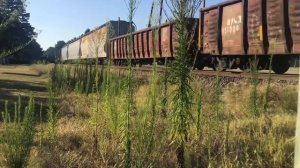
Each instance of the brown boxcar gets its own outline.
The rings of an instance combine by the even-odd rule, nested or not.
[[[203,27],[203,34],[199,34],[201,35],[199,37],[203,38],[203,52],[209,54],[219,54],[218,43],[218,24],[219,12],[218,8],[213,9],[208,11],[205,11],[202,13],[203,17],[202,23]],[[200,40],[202,40],[201,38]],[[201,44],[200,42],[199,44]]]
[[[293,43],[292,52],[295,53],[300,53],[300,1],[298,0],[289,0],[289,22],[291,30],[292,41]]]
[[[200,24],[198,45],[203,57],[201,58],[209,61],[201,61],[210,66],[216,69],[217,67],[228,68],[239,68],[244,69],[246,65],[249,69],[249,58],[254,55],[259,56],[259,68],[263,69],[268,67],[271,55],[274,56],[272,64],[273,70],[277,73],[283,73],[288,70],[290,57],[300,53],[300,0],[233,0],[215,5],[205,9],[201,9],[200,14]]]
[[[297,54],[297,45],[299,45],[300,37],[299,33],[300,13],[300,0],[233,0],[231,1],[225,2],[200,11],[200,25],[199,46],[204,54],[215,55],[261,55],[272,54],[277,55],[290,54],[292,46],[294,42],[293,52]]]
[[[132,49],[132,59],[140,61],[152,61],[155,56],[157,59],[169,57],[170,59],[176,55],[176,46],[178,45],[176,32],[173,23],[168,22],[157,27],[149,28],[144,29],[133,33],[132,40],[133,38]],[[129,55],[129,34],[111,39],[109,45],[114,46],[110,48],[114,51],[109,51],[112,55],[111,59],[116,60],[128,59]],[[189,19],[188,21],[189,25],[188,26],[190,30],[194,28],[195,32],[198,28],[198,19]],[[198,33],[195,33],[193,37],[196,43],[198,37]],[[120,43],[125,45],[116,45]],[[126,52],[125,57],[123,50]],[[152,45],[155,44],[155,46]]]
[[[285,20],[284,16],[286,11],[285,8],[285,4],[284,4],[286,0],[267,0],[267,31],[269,46],[268,54],[287,54],[288,52],[288,48],[286,39],[286,34],[288,27],[287,23],[285,23],[289,20]]]
[[[248,16],[247,20],[248,28],[248,44],[249,42],[248,54],[254,55],[257,54],[261,55],[267,53],[267,52],[264,46],[263,29],[263,6],[265,6],[265,4],[263,0],[251,0],[249,1],[248,2]]]
[[[154,59],[154,49],[156,54],[156,58],[173,57],[174,50],[175,50],[174,46],[175,46],[176,37],[175,32],[171,23],[166,23],[156,28],[149,28],[138,31],[133,33],[132,53],[133,59],[141,60],[144,59]],[[113,50],[109,52],[114,56],[110,57],[115,60],[122,59],[128,59],[129,55],[129,35],[127,35],[118,37],[110,40],[110,45],[115,47],[109,47]],[[155,40],[155,46],[153,46],[153,40]],[[157,33],[153,36],[154,31]],[[121,43],[122,45],[115,45]],[[121,50],[121,53],[117,52]],[[121,58],[118,56],[121,55]],[[152,38],[155,37],[155,39]]]
[[[243,16],[243,6],[242,2],[237,2],[237,3],[223,7],[222,14],[222,22],[221,26],[222,40],[222,54],[225,55],[235,55],[244,54],[243,39],[243,21],[244,23]]]

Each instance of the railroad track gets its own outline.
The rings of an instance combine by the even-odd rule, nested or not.
[[[299,82],[299,74],[296,72],[289,74],[280,74],[282,75],[271,73],[263,72],[259,72],[257,77],[260,82],[264,82],[268,81],[270,75],[271,75],[271,81],[274,82],[283,83],[287,83],[297,85]],[[249,72],[233,71],[221,71],[220,73],[219,71],[219,76],[221,79],[229,82],[230,81],[235,82],[233,81],[238,81],[246,79],[251,79],[253,75]],[[192,72],[192,76],[197,80],[202,79],[214,80],[217,75],[217,72],[212,70],[195,70]],[[142,77],[150,75],[152,71],[152,67],[135,67],[133,68],[135,76],[138,76]],[[126,67],[113,66],[112,69],[118,70],[121,71],[126,71],[129,69]],[[163,74],[165,72],[165,68],[163,67],[158,67],[157,70],[159,74]]]

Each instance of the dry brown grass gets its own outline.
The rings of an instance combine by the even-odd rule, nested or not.
[[[247,81],[242,81],[237,83],[231,83],[224,86],[221,98],[221,112],[222,120],[212,133],[212,139],[207,138],[209,133],[208,122],[202,123],[203,131],[198,138],[195,126],[192,127],[188,140],[186,157],[188,161],[187,164],[194,167],[207,167],[209,162],[207,156],[208,152],[208,141],[211,141],[214,164],[217,167],[262,167],[292,167],[294,146],[294,137],[296,120],[297,102],[297,87],[290,85],[284,85],[272,82],[271,87],[269,107],[265,115],[262,108],[266,87],[265,83],[258,86],[259,111],[262,113],[259,117],[254,117],[249,114],[249,99],[251,90]],[[98,143],[98,150],[95,155],[93,131],[91,123],[93,104],[93,95],[85,96],[80,94],[70,93],[64,93],[61,98],[58,106],[59,118],[57,128],[57,138],[55,142],[50,143],[46,137],[46,125],[43,125],[44,131],[43,133],[44,137],[42,145],[39,147],[40,125],[37,126],[37,132],[28,167],[116,167],[120,166],[123,151],[122,144],[122,133],[119,129],[115,134],[111,128],[108,114],[104,112],[101,104],[99,116]],[[152,154],[146,155],[142,137],[143,125],[147,119],[149,87],[147,83],[143,82],[137,87],[135,95],[136,101],[136,110],[132,115],[132,126],[133,142],[132,147],[133,165],[144,167],[148,166],[157,167],[176,167],[176,145],[171,140],[170,133],[170,121],[166,118],[159,115],[154,136],[155,142]],[[204,86],[204,99],[203,116],[208,118],[212,113],[212,108],[211,104],[214,91],[212,88],[212,82],[204,81],[193,83],[194,92],[198,92],[200,87]],[[17,81],[25,81],[31,80],[43,83],[47,76],[41,75],[40,77],[26,76],[22,79],[17,79],[18,75],[4,74],[6,81],[9,75]],[[20,67],[24,72],[34,74],[35,68],[40,69],[36,64],[32,67]],[[116,101],[116,111],[122,114],[121,102],[120,97],[113,97]],[[13,72],[17,69],[13,67],[0,68],[0,72]],[[227,148],[226,155],[223,155],[225,140],[227,140]],[[226,132],[227,121],[229,124],[229,132]],[[196,115],[196,107],[193,107],[194,112],[192,113]],[[24,95],[28,93],[31,89],[27,89]],[[169,87],[169,92],[171,92],[173,87]],[[140,119],[146,116],[146,120]],[[1,165],[1,154],[0,156],[0,167]],[[225,139],[226,135],[229,139]],[[196,96],[194,102],[196,102]]]
[[[282,90],[282,85],[274,83],[271,86],[270,100],[268,114],[263,114],[257,118],[252,118],[249,114],[247,101],[249,101],[250,90],[247,82],[227,84],[221,97],[222,103],[222,116],[231,117],[229,128],[228,151],[225,159],[220,158],[224,147],[225,125],[221,124],[218,130],[212,135],[214,140],[212,149],[216,160],[219,160],[215,164],[220,166],[225,163],[228,167],[238,167],[242,166],[253,167],[257,166],[288,167],[292,166],[295,125],[296,105],[296,86],[286,86]],[[119,165],[122,151],[120,134],[113,134],[109,126],[107,113],[100,114],[99,128],[99,153],[98,157],[92,156],[93,145],[92,129],[89,122],[91,114],[92,98],[71,93],[65,96],[60,105],[60,117],[58,129],[59,134],[58,139],[59,143],[52,148],[42,148],[43,153],[51,153],[47,155],[41,155],[46,164],[50,164],[50,160],[57,160],[57,162],[51,162],[53,167],[58,167],[64,164],[77,167],[113,167]],[[138,165],[143,160],[143,166],[164,167],[176,167],[176,154],[174,145],[171,140],[169,134],[169,120],[160,116],[157,123],[155,135],[155,152],[142,159],[141,154],[143,145],[139,139],[142,122],[140,117],[147,111],[147,105],[148,85],[143,84],[137,90],[135,97],[138,111],[133,114],[133,154],[134,164]],[[187,157],[190,165],[202,167],[208,167],[207,150],[207,132],[204,132],[200,138],[194,136],[196,130],[192,128],[187,149]],[[211,109],[210,103],[213,92],[210,88],[211,84],[209,82],[206,86],[204,113],[210,114]],[[263,85],[259,87],[259,102],[260,112],[266,86]],[[194,83],[195,90],[199,90],[199,84]],[[207,123],[203,123],[205,128]]]

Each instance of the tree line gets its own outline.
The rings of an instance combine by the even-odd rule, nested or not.
[[[66,43],[63,41],[58,41],[55,47],[50,47],[45,51],[43,51],[39,43],[35,39],[38,35],[33,26],[29,22],[30,14],[26,10],[26,0],[0,0],[0,64],[10,63],[15,64],[21,63],[23,64],[34,63],[39,61],[52,62],[56,61],[60,56],[60,48]]]

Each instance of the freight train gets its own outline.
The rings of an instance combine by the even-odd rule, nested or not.
[[[232,0],[206,8],[201,9],[199,19],[188,19],[192,24],[188,27],[192,30],[195,26],[197,30],[192,39],[197,43],[196,51],[191,51],[196,58],[195,64],[195,68],[202,69],[205,67],[228,69],[234,69],[239,68],[243,70],[249,69],[251,60],[255,58],[258,60],[258,65],[259,69],[267,69],[270,67],[269,63],[272,62],[272,68],[274,72],[280,74],[284,73],[289,69],[290,65],[289,60],[298,58],[300,53],[300,0]],[[110,21],[110,26],[104,25],[92,32],[77,39],[72,41],[62,48],[62,60],[65,61],[79,59],[95,58],[97,54],[100,61],[109,58],[116,64],[124,64],[129,57],[129,38],[128,31],[129,23],[124,21]],[[152,62],[155,56],[160,63],[166,60],[173,60],[176,54],[177,38],[174,23],[168,22],[157,27],[147,28],[133,33],[132,46],[132,58],[133,63],[142,64],[147,64]],[[92,39],[100,36],[104,37],[102,41],[97,43],[96,52],[92,52],[92,47],[96,41]],[[152,35],[157,32],[156,36]],[[151,42],[156,39],[155,43]]]

